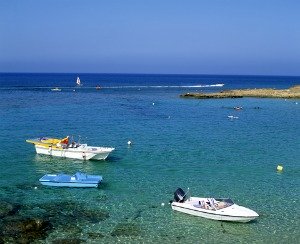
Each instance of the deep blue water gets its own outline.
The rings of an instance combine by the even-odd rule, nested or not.
[[[148,243],[217,243],[271,243],[297,243],[300,239],[299,229],[300,161],[300,100],[243,98],[239,99],[205,100],[183,99],[178,96],[184,92],[203,91],[218,91],[222,89],[263,87],[286,88],[300,83],[300,77],[235,76],[180,75],[85,74],[2,74],[0,76],[0,152],[1,158],[0,199],[22,205],[17,216],[49,218],[47,212],[52,211],[51,204],[55,203],[63,209],[50,217],[55,229],[49,232],[46,241],[73,237],[94,243],[101,242],[114,243],[119,240],[123,242]],[[246,224],[222,223],[173,212],[168,203],[177,187],[190,188],[192,195],[201,196],[230,197],[239,204],[257,211],[261,215],[256,221]],[[45,136],[63,137],[67,135],[79,135],[89,144],[117,148],[106,161],[92,161],[84,162],[68,159],[51,158],[36,155],[33,147],[24,141],[29,138]],[[100,189],[65,189],[49,188],[39,185],[38,180],[45,173],[58,172],[73,173],[79,170],[92,174],[103,174],[104,182]],[[83,204],[85,210],[109,212],[109,218],[99,221],[91,221],[81,216],[67,215],[75,209],[65,203]],[[128,226],[127,235],[116,236],[111,233],[120,225]],[[79,75],[84,86],[77,88],[75,82]],[[277,164],[284,165],[283,173],[276,173]],[[222,83],[225,87],[200,87]],[[52,87],[60,87],[62,92],[51,92]],[[235,120],[228,120],[228,114],[240,117]],[[234,111],[233,106],[242,106],[244,110]],[[129,139],[133,142],[131,147],[126,146]],[[96,90],[96,85],[100,85],[102,89]],[[67,226],[61,223],[69,221]]]
[[[285,88],[300,83],[300,77],[286,76],[255,76],[205,75],[160,75],[138,74],[61,74],[11,73],[0,73],[0,87],[38,88],[43,87],[75,87],[76,77],[79,76],[85,88],[94,88],[97,84],[104,88],[115,88],[153,86],[168,86],[172,87],[181,86],[189,86],[206,85],[222,83],[226,84],[226,89],[237,88],[268,87]]]

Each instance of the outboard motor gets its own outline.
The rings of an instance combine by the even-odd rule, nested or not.
[[[184,191],[180,188],[178,188],[174,193],[174,198],[175,202],[184,202],[186,199],[186,195]]]

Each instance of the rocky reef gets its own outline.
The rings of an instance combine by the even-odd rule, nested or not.
[[[104,221],[110,217],[109,212],[100,208],[98,209],[89,209],[83,203],[71,201],[53,202],[47,202],[42,204],[24,205],[17,203],[11,202],[5,199],[0,199],[0,243],[30,243],[45,240],[54,230],[68,232],[71,239],[60,239],[54,240],[54,243],[81,243],[86,241],[82,239],[82,230],[78,224],[79,221],[88,225],[97,223]],[[104,236],[100,233],[88,233],[88,238],[93,239],[98,239]],[[118,234],[119,229],[115,232]]]
[[[231,98],[255,97],[260,98],[275,98],[296,99],[300,99],[300,85],[297,85],[292,87],[288,89],[274,89],[270,88],[256,89],[246,89],[226,90],[215,93],[188,93],[180,95],[180,97],[185,98],[209,99]]]

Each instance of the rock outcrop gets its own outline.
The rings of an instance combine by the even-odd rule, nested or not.
[[[231,98],[254,97],[263,98],[275,98],[296,99],[300,99],[300,85],[299,85],[286,89],[280,89],[282,90],[276,89],[267,88],[263,89],[246,89],[226,90],[215,93],[188,93],[181,95],[180,96],[180,97],[187,98],[208,99]]]

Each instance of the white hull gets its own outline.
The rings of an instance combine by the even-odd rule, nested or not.
[[[83,160],[91,160],[89,159],[96,160],[105,160],[108,156],[114,149],[115,148],[99,147],[91,147],[87,146],[75,148],[58,149],[56,148],[40,146],[41,145],[35,145],[36,150],[37,154],[41,154],[53,156],[58,157],[69,158]]]
[[[188,200],[182,203],[178,202],[173,202],[171,206],[172,206],[172,209],[181,212],[192,215],[209,219],[222,221],[243,222],[248,222],[257,218],[258,214],[252,210],[238,205],[237,204],[233,204],[232,206],[217,210],[212,210],[206,209],[199,207],[199,201],[201,201],[205,198],[200,198],[192,197]]]

